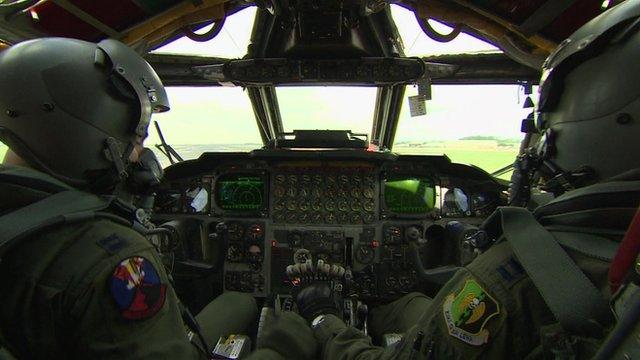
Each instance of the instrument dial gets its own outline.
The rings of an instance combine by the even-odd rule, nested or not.
[[[363,190],[363,194],[365,198],[372,199],[374,196],[374,192],[373,188],[368,187]]]
[[[369,212],[373,212],[375,210],[375,206],[373,201],[372,200],[368,200],[367,202],[366,200],[363,206],[365,210],[365,211]]]
[[[245,229],[242,225],[238,223],[233,222],[227,225],[227,231],[226,231],[228,239],[231,241],[237,241],[241,240],[244,234]]]
[[[358,248],[355,255],[357,261],[362,264],[367,265],[371,263],[372,263],[375,258],[375,251],[372,247],[367,245],[363,245]]]

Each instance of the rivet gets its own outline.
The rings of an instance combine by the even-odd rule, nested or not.
[[[49,112],[53,111],[55,107],[54,104],[50,103],[45,103],[42,105],[42,109],[47,112]]]
[[[618,124],[625,125],[630,123],[634,120],[633,119],[630,114],[626,113],[621,113],[616,116],[616,121]]]
[[[119,66],[116,69],[117,72],[121,74],[124,74],[125,73],[125,69],[123,67]]]
[[[17,111],[11,109],[7,109],[5,112],[5,113],[8,117],[13,118],[17,117],[19,115]]]

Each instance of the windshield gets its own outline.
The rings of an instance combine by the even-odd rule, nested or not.
[[[403,104],[396,135],[393,150],[402,154],[435,155],[445,154],[453,161],[477,166],[491,173],[513,162],[518,152],[523,135],[520,131],[521,121],[532,109],[522,109],[525,97],[520,86],[514,85],[437,85],[432,88],[432,100],[426,102],[427,115],[411,118],[408,103]],[[407,96],[417,95],[417,88],[407,87]]]
[[[167,112],[153,115],[152,121],[157,121],[160,126],[166,141],[186,160],[199,157],[203,152],[212,151],[249,151],[261,147],[262,143],[253,113],[251,104],[248,97],[242,88],[236,87],[168,87],[167,92],[170,100],[171,110]],[[163,166],[169,165],[168,159],[157,151],[154,144],[159,144],[160,140],[154,126],[150,126],[148,138],[145,143],[147,147],[153,147]]]
[[[376,98],[376,88],[356,87],[282,87],[277,89],[278,100],[285,132],[296,130],[334,129],[341,130],[351,130],[355,133],[361,133],[370,134]]]

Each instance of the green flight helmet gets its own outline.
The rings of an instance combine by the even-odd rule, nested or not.
[[[585,24],[561,44],[544,63],[539,102],[536,115],[536,124],[542,135],[536,152],[543,163],[538,170],[543,179],[554,187],[551,191],[559,193],[604,180],[640,167],[640,1],[629,1],[621,3]]]
[[[103,181],[107,173],[114,183],[127,177],[128,159],[137,137],[145,138],[152,113],[169,111],[168,99],[163,85],[152,67],[137,53],[119,41],[109,39],[96,43],[64,38],[42,38],[19,43],[0,53],[0,140],[4,142],[30,165],[74,186],[89,187],[97,181]]]

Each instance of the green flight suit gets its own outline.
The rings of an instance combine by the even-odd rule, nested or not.
[[[206,357],[188,340],[189,333],[182,320],[178,299],[170,283],[157,252],[147,239],[131,229],[106,219],[100,219],[81,223],[58,226],[23,240],[4,255],[0,264],[0,329],[10,351],[20,359],[94,358],[99,359],[196,359]],[[133,257],[143,257],[157,272],[160,283],[166,286],[165,298],[156,314],[142,319],[134,320],[125,319],[114,298],[110,285],[115,270],[122,261]],[[232,333],[245,333],[257,321],[257,310],[254,299],[247,294],[229,293],[218,297],[196,316],[209,346],[214,346],[220,336]],[[14,198],[14,204],[0,204],[3,211],[21,203]],[[31,201],[27,195],[23,200]]]
[[[375,340],[385,333],[404,333],[404,338],[398,345],[385,348],[372,345],[372,339],[355,328],[347,327],[342,320],[329,314],[312,330],[321,348],[321,359],[462,359],[481,358],[498,359],[541,358],[548,352],[547,335],[558,334],[559,325],[527,273],[519,264],[508,241],[500,241],[449,280],[432,300],[420,294],[412,293],[390,304],[372,310],[369,321],[371,334]],[[580,239],[580,234],[600,234],[601,246],[606,242],[609,256],[601,257],[580,249],[580,244],[573,248],[565,246],[566,252],[607,300],[610,296],[607,280],[609,263],[622,236],[637,207],[640,187],[633,184],[634,190],[614,191],[620,184],[581,189],[580,196],[566,195],[547,205],[554,211],[538,212],[540,220],[556,238],[561,234],[573,233],[576,239]],[[575,350],[576,358],[591,358],[602,339],[581,339]],[[595,206],[594,199],[610,202]],[[558,273],[558,281],[562,282],[562,274]]]

